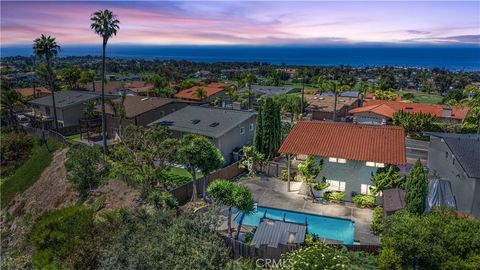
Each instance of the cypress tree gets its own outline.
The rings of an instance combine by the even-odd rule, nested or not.
[[[281,142],[281,129],[280,114],[278,106],[274,102],[272,98],[266,98],[262,108],[261,107],[257,122],[257,128],[254,143],[256,150],[264,154],[267,159],[270,159],[276,156],[279,147]]]
[[[425,209],[425,204],[427,193],[428,187],[428,183],[427,176],[420,161],[421,160],[417,160],[414,165],[407,178],[405,185],[406,192],[405,196],[406,208],[409,212],[418,214],[422,214]]]

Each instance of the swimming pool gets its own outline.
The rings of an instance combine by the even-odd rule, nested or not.
[[[350,220],[346,219],[328,217],[304,213],[285,210],[263,207],[257,206],[255,210],[250,214],[245,216],[243,220],[243,224],[251,226],[258,226],[262,217],[274,220],[284,220],[288,222],[299,223],[303,224],[307,221],[307,233],[317,235],[321,238],[331,239],[341,241],[345,244],[352,245],[354,242],[354,222]],[[242,213],[238,213],[235,219],[239,223]]]

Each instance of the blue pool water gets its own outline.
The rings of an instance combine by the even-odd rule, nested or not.
[[[245,216],[243,220],[243,224],[251,226],[258,226],[261,220],[264,216],[269,219],[276,220],[284,220],[285,216],[285,221],[304,224],[307,220],[307,234],[315,234],[322,238],[326,238],[341,241],[345,244],[352,245],[354,241],[354,224],[351,220],[336,218],[322,216],[284,210],[262,207],[258,207],[250,214]],[[239,213],[236,217],[237,223],[240,220],[242,213]]]

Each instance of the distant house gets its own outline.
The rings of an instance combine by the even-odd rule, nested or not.
[[[153,95],[154,86],[152,84],[142,81],[131,81],[133,82],[128,82],[124,83],[124,88],[127,92],[128,93],[134,93],[138,95],[147,95],[145,96]]]
[[[150,123],[160,118],[176,111],[192,103],[185,101],[173,99],[155,97],[137,96],[126,96],[123,104],[126,118],[122,119],[122,129],[129,125],[147,126]],[[113,138],[120,132],[120,119],[116,117],[110,104],[106,104],[106,109],[107,135],[109,138]],[[115,103],[121,102],[120,98],[112,101]]]
[[[225,160],[226,165],[238,160],[234,153],[243,146],[252,145],[255,130],[255,126],[257,114],[253,112],[212,107],[192,106],[188,106],[159,119],[148,125],[161,125],[172,131],[175,137],[180,137],[184,134],[188,133],[202,135],[210,138],[221,152]]]
[[[297,90],[293,87],[275,86],[270,86],[252,85],[251,88],[252,92],[254,93],[256,97],[263,97],[261,96],[268,97],[274,97],[280,95],[292,93],[296,91]],[[248,90],[248,87],[247,87],[240,89],[239,94],[240,94]]]
[[[204,86],[196,86],[181,91],[174,95],[175,98],[188,100],[197,101],[208,102],[213,100],[218,97],[223,98],[225,95],[224,91],[226,87],[231,85],[227,83],[211,83]],[[204,98],[200,98],[197,94],[199,89],[203,89],[206,95]]]
[[[480,135],[476,134],[466,134],[438,133],[428,132],[427,135],[430,135],[430,141],[428,155],[428,165],[430,178],[441,179],[449,181],[456,201],[457,210],[474,215],[480,219]]]
[[[81,91],[61,91],[55,93],[55,102],[59,127],[64,128],[73,129],[79,125],[79,120],[84,119],[84,104],[89,101],[101,98],[98,94]],[[29,106],[33,111],[25,113],[25,115],[34,119],[37,123],[40,122],[45,125],[46,128],[50,127],[54,127],[53,121],[54,119],[54,114],[51,95],[39,98],[28,101]]]
[[[308,105],[305,110],[310,115],[312,120],[332,120],[333,116],[335,97],[331,96],[307,95],[306,100]],[[336,112],[336,118],[340,119],[344,118],[349,110],[356,108],[360,106],[360,99],[356,97],[337,97]]]
[[[383,125],[391,122],[395,112],[403,111],[405,112],[430,114],[436,117],[439,121],[452,124],[460,124],[466,117],[469,111],[467,108],[463,108],[445,105],[429,104],[413,103],[396,101],[376,100],[365,101],[362,107],[356,108],[349,111],[349,114],[353,115],[354,122],[357,123],[364,124]]]
[[[30,87],[28,88],[20,88],[14,89],[23,97],[29,99],[33,98],[37,98],[47,96],[51,94],[50,90],[44,87]]]
[[[345,200],[351,201],[354,194],[370,194],[372,174],[376,173],[377,169],[384,167],[388,164],[402,165],[406,163],[405,137],[404,129],[396,126],[381,126],[359,125],[346,123],[315,121],[303,121],[296,124],[281,146],[278,152],[293,156],[296,163],[305,159],[308,154],[324,160],[323,169],[316,179],[321,182],[324,176],[330,185],[328,189],[332,191],[340,191],[345,192]]]

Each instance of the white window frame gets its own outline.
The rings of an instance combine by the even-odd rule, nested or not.
[[[344,164],[348,161],[345,159],[341,158],[329,157],[328,160],[329,162],[334,163],[339,163]]]
[[[327,190],[332,191],[338,191],[345,192],[346,188],[346,182],[344,181],[329,179],[327,179],[326,182],[330,184]]]
[[[249,130],[252,131],[254,131],[254,125],[252,122],[249,126]]]
[[[385,163],[373,162],[368,161],[364,164],[368,167],[372,167],[383,168],[385,167]]]

